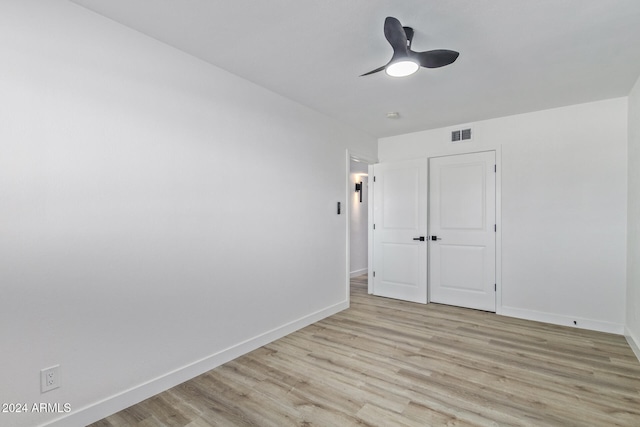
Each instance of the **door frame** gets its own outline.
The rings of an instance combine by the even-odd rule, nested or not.
[[[350,238],[351,232],[350,221],[351,209],[349,201],[354,190],[351,185],[350,178],[351,168],[350,164],[351,160],[355,160],[364,163],[368,165],[369,175],[371,175],[371,166],[379,161],[369,156],[358,153],[346,148],[346,156],[345,191],[345,195],[342,212],[344,213],[346,220],[346,224],[345,231],[346,235],[345,258],[345,284],[346,300],[350,305]],[[372,264],[372,244],[371,240],[372,236],[371,229],[372,207],[373,201],[371,197],[371,193],[372,185],[368,185],[368,210],[367,214],[368,230],[368,292],[371,293],[372,283],[371,278]]]
[[[496,251],[495,264],[496,296],[496,309],[495,313],[499,315],[502,314],[502,218],[501,213],[502,197],[501,199],[502,153],[501,146],[491,147],[473,149],[463,149],[449,150],[442,152],[435,153],[427,155],[428,165],[431,158],[445,157],[451,156],[495,151],[496,173],[495,213],[496,215]],[[431,283],[428,274],[427,286],[428,290],[427,294],[428,302],[431,303]],[[427,200],[430,200],[430,183],[429,181]],[[430,245],[428,251],[428,260],[430,257]],[[428,272],[432,267],[428,264]],[[428,218],[428,224],[430,224],[430,218]],[[428,230],[429,236],[432,230]]]

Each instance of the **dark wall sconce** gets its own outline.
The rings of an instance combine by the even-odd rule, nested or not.
[[[355,191],[358,192],[359,192],[359,200],[361,204],[362,202],[362,181],[358,183],[355,183]]]

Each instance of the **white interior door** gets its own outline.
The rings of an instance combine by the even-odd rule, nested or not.
[[[430,300],[434,302],[495,312],[496,307],[495,276],[496,237],[495,228],[495,151],[431,158],[429,162],[429,219],[430,239],[429,243],[430,293]]]
[[[427,228],[427,159],[379,164],[374,165],[373,196],[373,275],[373,294],[375,295],[422,303],[427,303],[427,244],[426,240]]]

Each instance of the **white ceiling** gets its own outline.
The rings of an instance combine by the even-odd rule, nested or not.
[[[250,0],[71,0],[76,3],[282,95],[378,137],[387,136],[627,95],[640,74],[640,0],[630,0]],[[454,64],[440,69],[421,69],[417,74],[401,79],[387,77],[384,72],[365,77],[359,75],[385,64],[390,59],[392,51],[382,32],[385,16],[393,16],[415,30],[413,49],[418,51],[442,48],[460,51],[460,57]],[[386,119],[386,112],[399,111],[400,119]]]

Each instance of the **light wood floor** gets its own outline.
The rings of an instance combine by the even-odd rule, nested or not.
[[[96,427],[133,426],[340,426],[361,425],[384,426],[640,426],[640,364],[622,336],[520,320],[477,311],[435,304],[422,305],[369,296],[366,292],[366,275],[352,281],[351,308],[294,333],[92,425]]]

